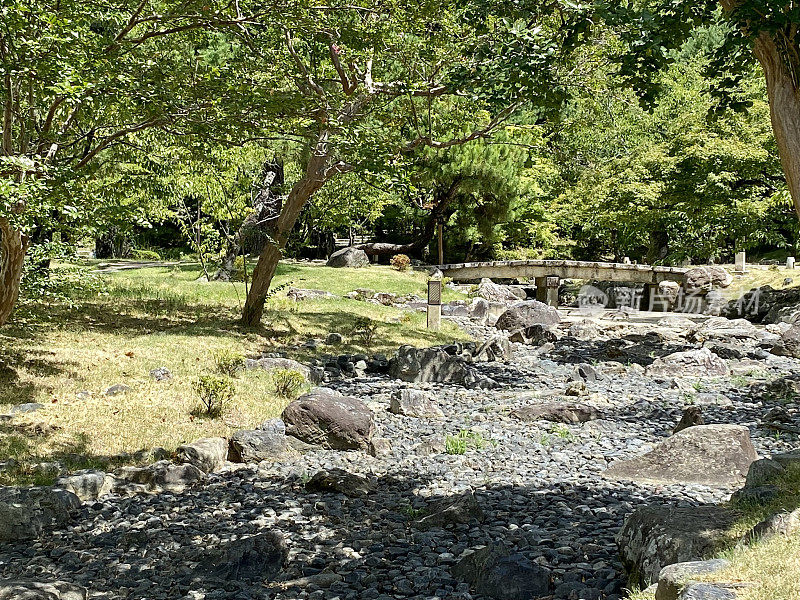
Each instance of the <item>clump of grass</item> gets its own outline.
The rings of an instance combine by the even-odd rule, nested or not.
[[[448,435],[445,441],[445,450],[447,454],[455,455],[464,454],[469,450],[481,450],[487,447],[497,445],[493,441],[483,437],[482,433],[467,429],[461,429],[458,434],[454,436]]]
[[[561,439],[569,442],[573,442],[577,439],[575,435],[563,424],[555,424],[550,428],[550,433]]]
[[[213,357],[216,371],[224,376],[235,377],[245,370],[246,365],[244,356],[240,353],[224,348],[214,352]]]
[[[303,387],[306,383],[306,379],[302,373],[296,370],[286,369],[276,369],[271,374],[271,382],[276,395],[282,398],[296,398]]]
[[[199,377],[195,383],[194,388],[199,397],[201,405],[195,410],[195,414],[212,418],[219,418],[223,413],[226,405],[232,400],[235,390],[233,381],[229,376],[209,375],[205,375]]]

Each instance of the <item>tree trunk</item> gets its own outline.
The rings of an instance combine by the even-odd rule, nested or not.
[[[754,43],[754,54],[761,64],[764,72],[769,100],[772,126],[788,188],[796,211],[800,217],[800,94],[791,74],[772,37],[766,32],[762,32]]]
[[[288,238],[305,204],[332,176],[332,172],[328,169],[330,156],[327,144],[328,132],[323,132],[318,139],[313,153],[308,162],[304,176],[294,185],[288,195],[275,224],[273,240],[269,241],[262,251],[252,276],[252,282],[243,311],[242,323],[253,327],[260,323],[269,288]]]
[[[0,217],[0,326],[4,325],[10,316],[18,298],[24,258],[28,245],[28,237],[13,229],[7,219]]]
[[[447,221],[454,211],[448,210],[459,189],[461,182],[461,178],[456,178],[451,184],[447,190],[441,190],[421,234],[412,242],[404,244],[383,243],[375,242],[367,243],[356,246],[370,256],[382,256],[421,251],[430,244],[437,230],[437,223]]]

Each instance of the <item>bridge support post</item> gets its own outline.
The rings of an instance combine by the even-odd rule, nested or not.
[[[560,278],[557,276],[548,276],[544,277],[537,277],[534,279],[536,288],[536,300],[557,308],[558,306],[558,293],[560,282]]]

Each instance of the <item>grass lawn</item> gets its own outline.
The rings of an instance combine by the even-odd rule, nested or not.
[[[118,455],[162,446],[168,450],[203,436],[229,434],[233,429],[257,425],[265,419],[279,415],[289,400],[276,397],[268,373],[251,370],[236,378],[236,395],[221,419],[203,419],[190,414],[199,402],[192,386],[199,375],[215,371],[214,353],[225,349],[246,355],[285,349],[290,357],[308,359],[314,352],[295,348],[310,337],[323,337],[330,332],[342,332],[346,343],[333,349],[322,345],[316,354],[362,352],[391,354],[401,343],[426,346],[467,338],[463,332],[447,321],[439,333],[425,330],[425,315],[343,298],[293,303],[281,292],[268,300],[262,328],[245,328],[236,323],[245,294],[243,283],[199,282],[199,265],[181,265],[119,271],[97,276],[92,266],[72,273],[74,285],[67,285],[68,297],[51,302],[26,298],[9,324],[0,330],[0,414],[15,404],[37,402],[46,405],[42,410],[0,424],[0,462],[12,458],[20,462],[16,469],[0,471],[0,483],[40,483],[52,480],[52,472],[35,464],[57,460],[71,469],[136,462],[135,458]],[[281,264],[275,283],[328,290],[337,295],[362,287],[401,294],[414,293],[424,296],[426,277],[423,273],[395,271],[383,266],[352,270],[296,263]],[[372,348],[362,347],[352,333],[357,319],[366,317],[378,327]],[[149,376],[149,370],[163,366],[172,372],[173,380],[158,383]],[[104,390],[119,382],[132,388],[126,393],[109,398]],[[449,289],[445,298],[464,297]]]

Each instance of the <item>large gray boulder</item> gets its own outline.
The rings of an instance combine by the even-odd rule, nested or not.
[[[227,459],[228,451],[228,442],[225,438],[219,437],[210,437],[206,438],[201,438],[192,443],[179,446],[176,451],[176,462],[192,464],[205,473],[212,473],[218,471],[224,466]]]
[[[800,325],[795,324],[781,335],[779,340],[770,351],[774,354],[780,356],[786,356],[794,358],[800,358]]]
[[[327,262],[327,266],[338,268],[357,268],[369,266],[370,263],[368,255],[362,250],[354,247],[346,247],[331,254]]]
[[[509,339],[502,335],[497,335],[483,342],[476,350],[472,359],[477,362],[494,362],[492,361],[507,362],[513,358],[513,351]]]
[[[56,482],[57,487],[62,488],[73,493],[82,501],[92,501],[111,493],[115,484],[114,477],[104,472],[95,470],[82,470],[59,478]]]
[[[532,563],[525,557],[519,554],[510,555],[503,545],[492,544],[488,546],[477,547],[466,551],[452,568],[452,574],[456,579],[469,583],[475,593],[499,600],[532,600],[550,595],[552,583],[550,570]]]
[[[729,374],[729,369],[727,364],[724,360],[707,348],[673,353],[656,359],[647,367],[647,372],[651,375],[670,377],[682,377],[689,376],[693,377],[718,376],[724,376]]]
[[[462,359],[456,356],[452,356],[441,348],[430,348],[418,349],[412,346],[405,345],[400,347],[394,357],[389,362],[389,376],[405,381],[418,383],[427,382],[446,382],[458,384],[462,384],[467,376],[468,370]]]
[[[410,389],[401,389],[394,392],[391,398],[389,411],[395,414],[420,418],[440,418],[444,416],[442,412],[427,393],[420,390]]]
[[[721,506],[678,507],[652,505],[638,509],[627,518],[617,538],[622,561],[629,575],[630,582],[643,588],[656,581],[663,568],[669,565],[701,560],[716,553],[731,541],[729,530],[742,517],[741,513]]]
[[[534,325],[541,325],[550,326],[558,324],[561,320],[556,308],[535,300],[525,300],[517,303],[508,308],[499,318],[494,327],[502,330],[513,331],[523,330]]]
[[[198,567],[199,574],[208,577],[232,581],[253,580],[261,582],[273,580],[280,572],[288,559],[288,548],[282,535],[277,532],[270,531],[238,539],[225,543],[219,547],[206,551],[205,556]]]
[[[254,430],[237,430],[231,437],[228,451],[231,462],[240,463],[256,463],[266,460],[275,460],[287,451],[286,426],[280,419],[273,419]]]
[[[13,541],[34,539],[53,528],[68,524],[81,504],[80,499],[72,492],[61,489],[45,487],[20,488],[12,487],[2,487],[0,491],[0,541]]]
[[[118,480],[114,491],[125,492],[170,492],[179,493],[203,479],[205,474],[197,466],[190,464],[175,464],[167,460],[163,460],[144,467],[123,467],[114,472]]]
[[[735,593],[736,585],[698,582],[687,585],[678,596],[678,600],[736,600],[740,597]]]
[[[700,266],[689,269],[685,274],[684,281],[684,287],[687,294],[705,294],[713,289],[729,287],[733,282],[733,277],[725,268],[718,266]]]
[[[318,388],[302,396],[287,406],[281,418],[286,425],[286,433],[307,443],[335,450],[368,450],[370,441],[375,429],[372,413],[364,403],[355,398],[345,396],[329,388]]]
[[[725,425],[699,425],[682,430],[661,442],[654,448],[642,456],[616,462],[605,473],[606,477],[644,482],[667,483],[689,483],[719,486],[734,486],[743,484],[750,465],[759,458],[750,438],[749,428],[743,426]]]
[[[0,585],[0,600],[86,600],[88,596],[88,590],[82,586],[62,581],[48,582],[20,581],[2,581]]]
[[[472,491],[469,491],[458,496],[446,497],[431,504],[428,508],[428,514],[414,522],[415,526],[422,529],[439,528],[460,524],[468,524],[473,520],[481,522],[485,519],[484,514]]]
[[[497,284],[490,279],[482,278],[478,286],[475,295],[491,302],[506,303],[514,303],[524,298],[524,292],[521,293],[517,290],[508,286]]]

